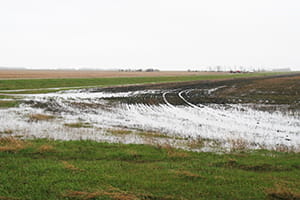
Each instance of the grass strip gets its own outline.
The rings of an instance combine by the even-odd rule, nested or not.
[[[20,104],[18,103],[20,102],[12,100],[11,102],[11,100],[7,101],[8,100],[2,101],[0,99],[0,108],[7,108],[16,107]]]
[[[181,76],[159,77],[129,77],[107,78],[87,78],[55,79],[31,79],[9,80],[0,80],[0,90],[6,90],[29,89],[45,88],[68,87],[73,87],[96,86],[109,86],[118,85],[135,84],[152,83],[173,82],[192,81],[201,80],[205,80],[237,78],[261,76],[276,75],[280,73],[272,73],[256,73],[234,74],[212,75],[190,76]],[[36,91],[40,93],[44,91]],[[49,92],[47,89],[45,92]]]
[[[166,200],[185,199],[189,200],[200,199],[300,199],[300,154],[265,151],[256,151],[244,153],[219,154],[209,153],[198,153],[174,149],[167,146],[132,145],[100,143],[92,141],[56,141],[40,139],[23,141],[11,138],[1,138],[0,143],[0,199],[112,199],[162,199]]]

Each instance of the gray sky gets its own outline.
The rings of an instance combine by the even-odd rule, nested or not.
[[[49,68],[50,67],[85,67],[114,68],[145,68],[152,67],[164,70],[177,69],[201,69],[201,66],[240,66],[265,67],[278,68],[289,67],[300,70],[300,0],[174,0],[25,0],[0,0],[0,66]]]

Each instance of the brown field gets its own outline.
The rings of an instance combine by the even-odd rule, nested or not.
[[[96,89],[100,92],[124,92],[142,90],[156,90],[169,91],[167,97],[169,102],[174,105],[187,105],[178,95],[179,91],[190,90],[189,96],[185,96],[194,104],[202,103],[200,104],[227,104],[246,103],[276,105],[288,105],[290,109],[295,109],[299,110],[300,106],[300,73],[295,73],[293,74],[285,74],[269,76],[254,77],[250,77],[238,79],[225,79],[202,81],[204,80],[180,82],[148,84],[125,86],[115,86]],[[124,99],[124,103],[131,103],[154,104],[158,105],[164,103],[161,92],[156,94],[145,94],[140,96],[136,96],[132,98],[129,97]],[[210,94],[205,92],[205,90],[217,88],[217,87],[225,86]]]
[[[179,76],[200,75],[209,75],[224,74],[224,72],[198,72],[176,71],[171,71],[149,72],[127,72],[111,71],[89,70],[0,70],[0,79],[22,79],[55,78],[101,78],[108,77],[106,78],[113,77],[141,77],[164,76]]]

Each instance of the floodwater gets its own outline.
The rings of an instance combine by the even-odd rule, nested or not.
[[[192,97],[203,93],[203,91],[191,89],[175,90],[160,89],[119,92],[98,91],[94,89],[83,89],[79,90],[72,90],[55,93],[30,95],[23,95],[24,101],[18,108],[0,109],[0,132],[2,136],[12,135],[27,138],[48,138],[64,140],[74,140],[87,139],[99,141],[144,144],[166,144],[180,148],[202,151],[226,151],[232,149],[263,149],[299,151],[300,147],[300,115],[294,112],[292,113],[276,111],[271,112],[255,109],[248,105],[238,104],[202,104],[191,101]],[[54,117],[47,120],[32,120],[31,116],[35,114],[50,115]],[[205,90],[208,95],[226,86],[227,85]],[[152,104],[148,102],[152,96],[160,100]],[[127,99],[139,99],[138,102],[125,103]],[[80,124],[83,126],[73,127],[67,124]]]

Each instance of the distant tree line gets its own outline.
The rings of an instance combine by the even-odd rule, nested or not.
[[[156,72],[161,71],[159,69],[149,68],[144,70],[142,69],[119,69],[120,72]]]

